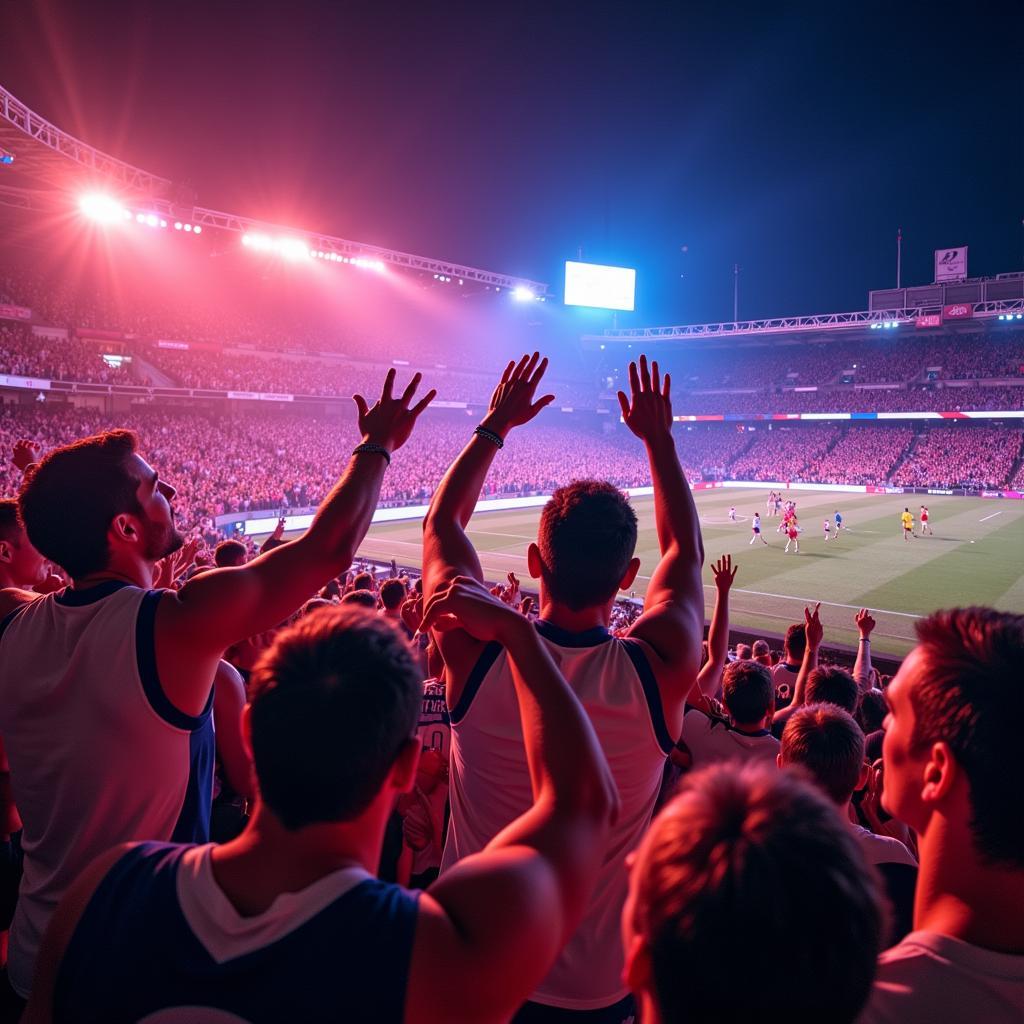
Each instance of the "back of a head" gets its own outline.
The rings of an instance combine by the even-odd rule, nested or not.
[[[852,674],[844,669],[834,666],[817,666],[808,676],[806,684],[806,703],[831,703],[853,714],[857,706],[859,695],[859,687]]]
[[[798,623],[790,626],[787,630],[784,640],[784,648],[789,657],[796,661],[802,660],[806,647],[806,633],[804,624]]]
[[[796,765],[816,783],[836,804],[845,807],[857,786],[865,757],[865,739],[860,727],[848,712],[833,704],[821,703],[802,706],[789,718],[783,731],[780,752],[783,764],[789,766]]]
[[[583,479],[556,490],[542,511],[538,535],[538,544],[546,570],[544,582],[553,600],[575,611],[603,605],[614,597],[633,557],[637,538],[637,516],[625,495],[610,483]]]
[[[18,513],[18,502],[13,499],[2,499],[0,503],[0,541],[6,541],[13,544],[18,542],[23,529]]]
[[[770,659],[770,648],[766,641],[759,639],[752,644],[751,652],[753,658],[760,661],[766,659]]]
[[[247,550],[245,544],[238,540],[230,539],[219,542],[214,552],[214,563],[218,568],[225,567],[237,567],[245,564],[247,556]]]
[[[371,591],[363,589],[358,589],[350,592],[341,599],[340,604],[347,606],[356,606],[374,610],[377,608],[377,598]]]
[[[23,481],[18,500],[20,516],[33,545],[44,557],[61,566],[74,579],[105,569],[109,556],[108,531],[115,516],[128,512],[136,514],[142,510],[137,496],[140,481],[132,472],[130,461],[137,444],[135,434],[126,430],[111,430],[52,450],[42,459],[35,471]]]
[[[664,1024],[778,1019],[801,1024],[826,1020],[833,1024],[855,1020],[869,995],[882,933],[883,920],[877,879],[867,866],[852,832],[824,796],[806,782],[763,766],[722,765],[686,776],[677,795],[654,822],[635,865],[633,927],[645,940],[651,956],[654,995]],[[785,969],[780,969],[778,951],[785,951]]]
[[[381,584],[380,591],[380,596],[381,602],[385,610],[392,611],[397,610],[402,604],[406,596],[406,590],[404,585],[400,579],[388,579]]]
[[[371,573],[367,572],[360,572],[354,577],[352,587],[353,591],[364,590],[374,592],[374,579]]]
[[[422,678],[409,645],[390,624],[374,614],[357,608],[332,607],[312,612],[281,633],[256,666],[250,680],[252,752],[261,798],[287,829],[294,830],[311,824],[350,821],[365,810],[379,791],[404,743],[414,735],[422,702]]]
[[[738,643],[736,646],[736,656],[738,660],[747,660],[751,658],[752,654],[752,650],[751,645],[744,643]]]
[[[972,607],[938,612],[916,624],[923,667],[917,685],[910,691],[914,713],[914,743],[918,749],[944,740],[969,782],[971,813],[969,824],[975,846],[989,863],[1024,868],[1024,814],[1009,812],[1018,805],[1024,784],[1024,763],[1018,754],[1020,721],[1024,720],[1024,689],[1021,666],[1024,662],[1024,615],[999,612],[989,608]]]
[[[765,666],[750,659],[727,664],[723,676],[723,701],[733,721],[740,725],[752,725],[762,720],[774,706],[774,690],[770,670]]]
[[[888,712],[888,706],[884,693],[876,689],[871,689],[861,694],[855,717],[865,736],[882,728],[885,717]]]

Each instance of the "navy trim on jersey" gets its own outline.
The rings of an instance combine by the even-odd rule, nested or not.
[[[160,590],[151,590],[143,598],[139,609],[136,626],[136,651],[139,675],[147,698],[154,711],[166,722],[173,727],[189,731],[197,729],[208,715],[212,701],[213,692],[211,683],[210,696],[204,709],[198,716],[188,715],[173,705],[165,693],[158,677],[155,647],[155,620],[158,603],[164,592]]]
[[[646,653],[638,640],[631,638],[626,638],[621,641],[638,675],[646,698],[652,722],[659,744],[666,755],[671,753],[675,743],[667,727],[660,693],[654,673],[647,658]]]
[[[542,619],[538,619],[535,624],[538,633],[544,638],[561,647],[570,648],[585,648],[594,647],[614,639],[605,626],[597,626],[581,632],[571,632]]]
[[[182,806],[171,837],[173,843],[209,843],[213,793],[213,779],[215,760],[215,738],[213,718],[208,703],[206,720],[203,725],[191,732],[189,742],[189,770]]]
[[[496,641],[492,641],[485,646],[467,679],[457,704],[450,712],[450,724],[455,725],[465,716],[486,675],[504,648]]]
[[[801,666],[800,664],[791,665],[790,663],[786,662],[780,662],[779,666],[790,672],[798,674]]]
[[[123,580],[112,579],[84,589],[76,589],[72,587],[65,587],[54,599],[57,604],[69,607],[80,607],[89,605],[101,600],[122,589],[133,585]]]

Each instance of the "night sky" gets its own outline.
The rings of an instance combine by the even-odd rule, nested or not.
[[[165,177],[190,180],[202,205],[547,281],[560,293],[562,260],[575,257],[638,267],[638,310],[619,325],[731,320],[733,262],[741,264],[740,317],[866,309],[867,290],[895,284],[895,229],[904,230],[904,284],[931,281],[933,248],[969,244],[972,276],[1022,268],[1024,257],[1024,4],[644,4],[472,4],[140,2],[7,2],[0,5],[0,82],[45,117],[99,147]]]

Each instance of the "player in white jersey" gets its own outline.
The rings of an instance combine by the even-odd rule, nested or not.
[[[196,575],[178,591],[152,589],[157,563],[182,546],[171,506],[176,491],[136,452],[137,438],[129,431],[112,431],[51,451],[27,477],[19,494],[19,511],[34,547],[69,573],[74,584],[59,593],[23,602],[16,591],[0,593],[0,731],[10,764],[16,802],[24,824],[25,871],[11,931],[8,976],[18,996],[28,996],[37,949],[51,913],[72,880],[100,853],[118,843],[135,840],[204,840],[208,834],[213,762],[211,685],[226,647],[281,623],[326,581],[348,567],[370,523],[389,454],[404,443],[432,394],[410,410],[419,374],[399,399],[392,395],[394,372],[389,370],[380,400],[371,408],[357,395],[358,428],[363,440],[305,535],[241,566]]]
[[[645,612],[620,639],[609,634],[608,625],[618,590],[628,590],[638,573],[635,514],[619,490],[599,481],[581,481],[557,490],[543,512],[537,541],[526,552],[530,575],[539,580],[541,617],[536,628],[587,710],[606,753],[620,795],[621,810],[610,840],[602,850],[598,884],[581,923],[555,965],[515,1020],[572,1020],[600,1012],[602,1020],[626,1021],[634,1015],[628,990],[622,981],[623,956],[617,919],[625,896],[625,857],[647,829],[661,785],[666,758],[680,729],[685,697],[698,675],[703,627],[702,544],[696,508],[673,444],[669,378],[643,358],[629,370],[631,397],[619,396],[624,422],[646,445],[654,485],[655,515],[662,557],[650,577]],[[527,805],[531,790],[520,727],[509,714],[508,656],[499,645],[482,645],[458,629],[436,633],[446,665],[447,692],[452,718],[451,819],[440,881],[460,860],[478,851]],[[484,420],[436,490],[424,527],[424,595],[427,602],[454,575],[483,578],[479,559],[465,531],[490,467],[511,429],[532,419],[554,396],[533,400],[546,364],[536,353],[506,367]]]
[[[756,540],[760,539],[766,546],[768,543],[762,534],[761,521],[759,512],[755,512],[752,522],[752,535],[747,546],[754,544]]]
[[[831,539],[832,535],[831,528],[831,521],[826,518],[823,525],[824,531],[824,539],[827,543]]]
[[[736,522],[737,520],[736,514],[736,510],[735,506],[731,506],[729,510],[729,517],[731,521]]]

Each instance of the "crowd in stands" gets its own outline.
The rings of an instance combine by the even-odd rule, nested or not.
[[[778,1020],[851,1024],[1019,1023],[1024,995],[1024,817],[1014,812],[1023,780],[1018,756],[1024,617],[979,607],[937,612],[918,622],[916,648],[891,679],[873,667],[871,610],[849,615],[859,640],[852,670],[826,663],[819,606],[808,606],[775,654],[764,640],[729,650],[729,596],[742,567],[726,555],[709,566],[712,599],[705,608],[704,544],[679,442],[707,434],[719,459],[729,446],[709,430],[673,434],[671,398],[656,369],[640,358],[621,411],[629,442],[594,437],[597,463],[581,462],[569,434],[555,437],[549,499],[528,556],[540,592],[524,596],[517,576],[485,582],[467,523],[480,495],[514,485],[555,428],[539,429],[546,365],[535,353],[504,372],[480,421],[426,427],[424,387],[374,390],[339,424],[278,420],[289,442],[267,438],[266,423],[135,415],[140,436],[121,429],[85,438],[98,414],[4,414],[0,443],[11,455],[0,527],[0,866],[0,927],[9,927],[2,1013],[30,1024],[45,1021],[193,1020],[631,1022]],[[274,531],[257,552],[231,539],[207,553],[176,526],[173,511],[191,485],[205,502],[221,483],[209,463],[234,438],[265,453],[267,488],[308,500],[301,488],[328,487],[315,522],[299,539]],[[390,473],[428,459],[435,481],[423,527],[423,576],[374,570],[354,559]],[[637,518],[614,473],[653,481],[660,556],[643,605],[615,601],[636,577]],[[818,460],[846,440],[838,426],[801,430],[803,448]],[[761,432],[733,462],[751,466],[791,432]],[[988,447],[1004,434],[959,427]],[[176,494],[180,466],[194,481]],[[233,464],[239,488],[250,466]]]
[[[212,518],[232,512],[289,510],[320,505],[334,483],[337,468],[358,439],[349,418],[247,413],[229,415],[145,408],[113,418],[97,411],[45,403],[6,407],[0,414],[0,447],[8,451],[19,438],[29,439],[42,453],[82,436],[116,425],[131,428],[177,486],[177,519],[184,530],[213,537]],[[733,425],[676,424],[677,447],[688,476],[694,480],[741,479],[919,486],[1004,486],[1022,448],[1020,432],[969,425],[929,427],[907,461],[894,473],[893,467],[914,441],[914,431],[900,423],[847,426],[808,424],[738,429]],[[486,497],[550,493],[561,481],[598,475],[624,488],[650,486],[651,478],[645,461],[620,428],[611,433],[586,428],[550,411],[543,426],[533,424],[521,432],[517,447],[493,469],[483,489]],[[444,472],[464,442],[470,425],[460,414],[429,413],[409,443],[406,456],[382,481],[381,502],[386,505],[427,503]],[[17,487],[17,473],[10,465],[0,465],[0,486],[10,493]]]
[[[930,486],[948,488],[991,489],[1004,485],[1021,454],[1024,435],[1021,431],[991,428],[964,429],[957,424],[937,428],[925,433],[892,475],[893,483],[900,486]]]
[[[866,424],[843,432],[834,445],[816,457],[810,457],[796,479],[827,484],[876,484],[890,479],[892,470],[912,442],[914,435],[914,429],[894,421],[883,426]]]
[[[26,325],[7,326],[0,321],[0,373],[8,375],[109,384],[128,384],[136,382],[125,367],[113,367],[104,362],[96,344],[75,339],[41,338],[32,335]]]

